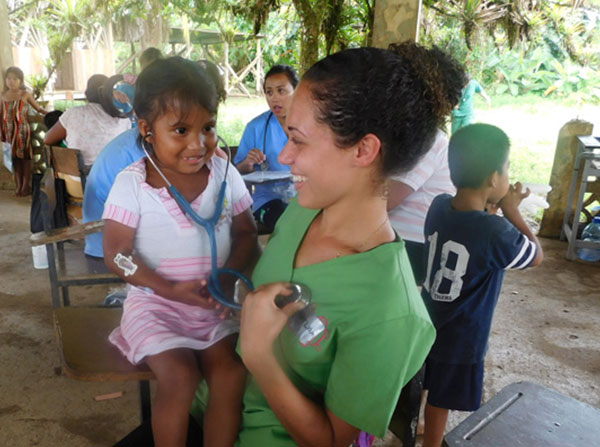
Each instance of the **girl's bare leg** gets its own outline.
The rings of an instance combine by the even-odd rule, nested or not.
[[[23,168],[21,163],[21,159],[13,158],[12,160],[13,164],[13,168],[15,184],[16,185],[15,194],[17,197],[22,195],[21,189],[22,191],[22,186]]]
[[[204,445],[212,447],[232,447],[237,437],[241,420],[242,398],[245,387],[246,370],[235,350],[235,346],[237,338],[237,334],[225,338],[209,348],[200,352],[200,359],[201,369],[209,388],[210,395],[204,418]]]
[[[441,447],[449,411],[450,410],[433,406],[427,403],[425,407],[425,422],[423,442],[423,447]]]
[[[25,159],[21,161],[23,165],[22,169],[21,192],[21,196],[26,196],[31,195],[32,168],[32,161]]]
[[[200,379],[200,375],[194,351],[187,349],[173,349],[156,355],[147,357],[146,361],[156,376],[157,380],[157,386],[156,395],[152,404],[152,430],[156,447],[185,447],[189,420],[189,410]]]

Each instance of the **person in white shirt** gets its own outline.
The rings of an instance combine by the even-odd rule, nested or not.
[[[44,143],[50,145],[60,143],[63,139],[69,148],[78,149],[82,152],[84,163],[88,167],[92,165],[100,152],[110,141],[123,132],[131,128],[131,122],[128,118],[123,116],[113,107],[109,107],[105,102],[111,100],[109,95],[104,95],[103,91],[108,80],[107,76],[100,74],[95,74],[88,79],[87,87],[85,93],[88,104],[67,109],[60,117],[58,122],[49,129],[44,139]]]

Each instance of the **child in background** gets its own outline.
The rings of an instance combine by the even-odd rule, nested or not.
[[[505,133],[497,127],[485,124],[475,124],[461,129],[452,136],[449,145],[449,163],[451,179],[458,191],[454,197],[444,194],[437,197],[430,207],[425,224],[427,266],[422,295],[437,331],[437,337],[426,361],[424,388],[429,390],[425,412],[425,427],[423,447],[441,447],[449,409],[474,412],[481,404],[485,357],[493,314],[501,288],[505,270],[539,265],[543,258],[542,250],[537,239],[517,209],[521,200],[529,195],[529,191],[523,193],[521,184],[509,185],[509,140]],[[502,210],[504,217],[493,215],[498,207]]]
[[[207,232],[185,215],[166,187],[166,183],[149,159],[143,158],[123,170],[117,177],[105,204],[104,251],[106,265],[130,284],[120,326],[110,335],[110,339],[132,363],[146,362],[157,377],[157,390],[152,409],[152,428],[156,446],[185,446],[189,409],[201,375],[206,381],[211,392],[204,422],[204,445],[231,447],[236,439],[241,415],[241,401],[245,380],[245,369],[234,350],[239,322],[226,318],[204,290],[211,267],[211,249]],[[138,117],[141,143],[161,171],[203,219],[212,216],[227,164],[226,160],[213,156],[217,147],[216,118],[218,99],[218,80],[196,63],[176,57],[155,61],[137,79],[134,108]],[[247,266],[256,243],[256,228],[250,210],[252,200],[239,173],[231,167],[228,172],[224,206],[216,231],[218,266],[241,270]]]
[[[23,71],[17,67],[8,67],[4,75],[4,88],[1,95],[0,112],[0,141],[10,144],[12,152],[12,160],[17,196],[27,196],[31,194],[31,184],[32,170],[31,161],[33,157],[33,148],[31,142],[31,131],[29,121],[30,106],[43,115],[48,112],[42,108],[25,88]]]

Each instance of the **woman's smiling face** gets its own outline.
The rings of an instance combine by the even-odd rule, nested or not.
[[[289,165],[294,178],[294,184],[297,191],[299,204],[307,208],[320,209],[329,206],[343,197],[352,182],[352,168],[353,152],[352,148],[340,148],[336,146],[335,134],[327,125],[317,122],[315,117],[318,110],[311,96],[309,84],[302,81],[294,94],[291,106],[286,120],[289,136],[289,140],[279,156],[279,161],[283,164]]]

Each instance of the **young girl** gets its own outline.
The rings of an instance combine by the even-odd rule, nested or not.
[[[24,84],[24,76],[22,70],[14,66],[8,68],[4,75],[4,89],[1,96],[2,100],[0,106],[0,140],[12,145],[12,157],[17,196],[26,196],[31,194],[31,160],[33,156],[31,141],[31,131],[29,123],[29,106],[44,115],[48,112],[38,105],[38,104],[30,93],[26,91]]]
[[[174,57],[157,61],[147,68],[137,80],[134,108],[138,117],[141,143],[153,160],[144,158],[128,167],[117,176],[105,205],[104,254],[106,265],[130,284],[120,327],[110,335],[110,339],[132,363],[146,362],[155,374],[158,382],[152,412],[152,426],[156,446],[185,446],[189,408],[201,376],[207,381],[211,395],[204,423],[205,445],[231,447],[238,433],[245,370],[234,350],[238,323],[226,318],[205,291],[206,281],[211,269],[211,251],[207,232],[192,221],[182,210],[166,188],[166,184],[154,164],[182,194],[201,217],[212,217],[227,163],[224,159],[213,156],[217,147],[216,120],[218,97],[216,80],[199,65],[181,58]],[[238,270],[246,268],[256,243],[256,229],[250,210],[252,201],[240,175],[235,169],[229,169],[223,210],[216,228],[218,265]]]

